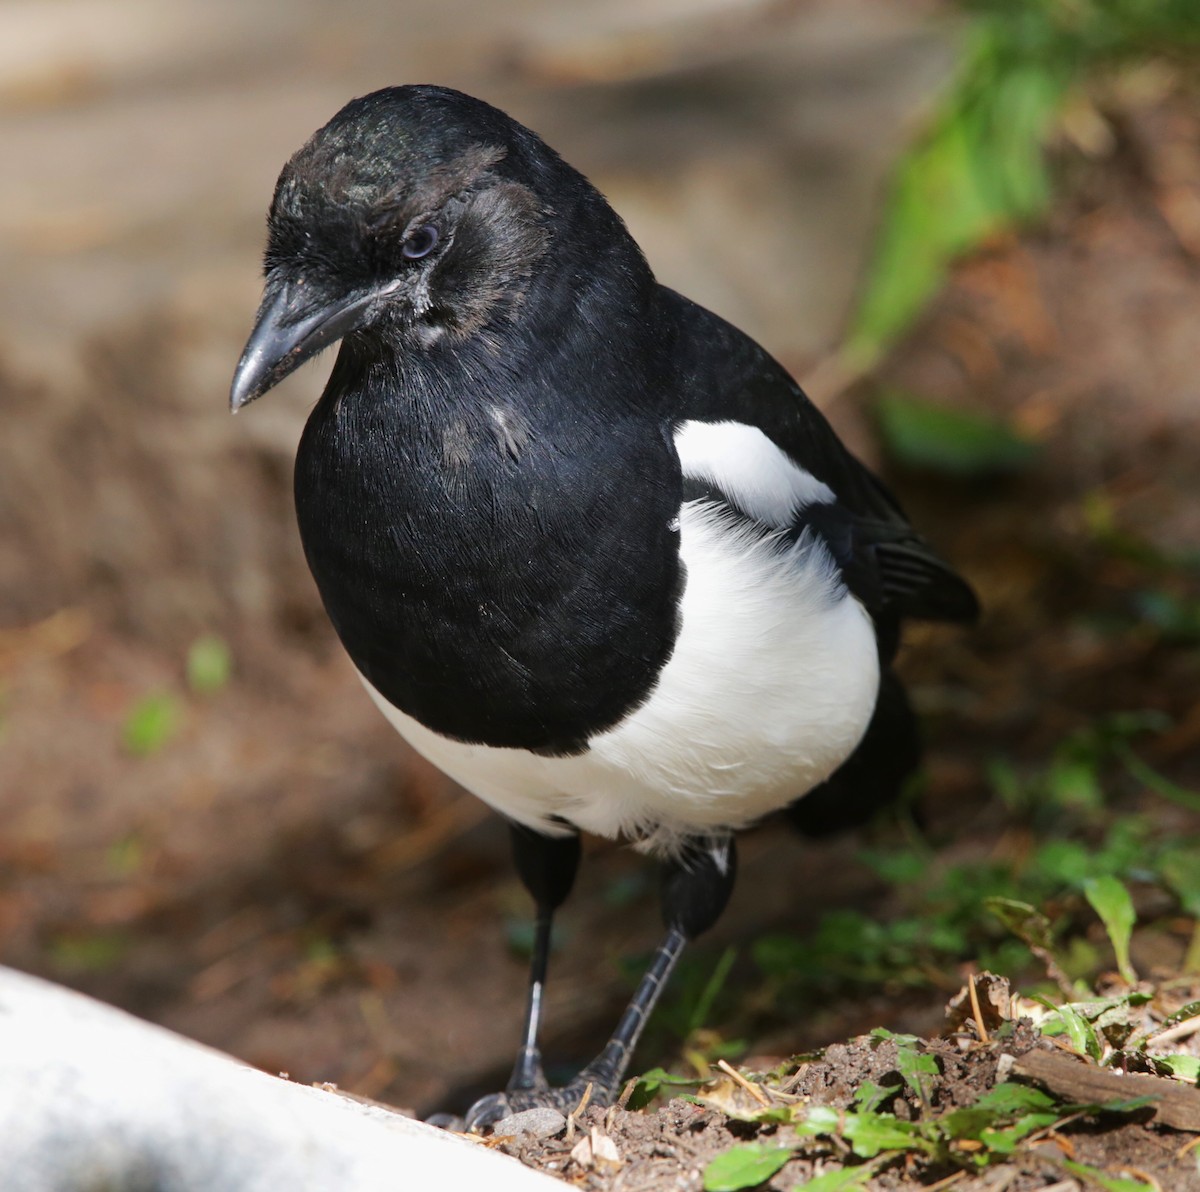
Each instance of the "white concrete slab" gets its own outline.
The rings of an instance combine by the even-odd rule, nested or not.
[[[562,1184],[488,1148],[375,1106],[264,1074],[235,1060],[76,993],[9,969],[0,968],[0,1183],[12,1192],[78,1192],[82,1189],[153,1189],[157,1192],[406,1192],[484,1189],[494,1192],[552,1192]]]

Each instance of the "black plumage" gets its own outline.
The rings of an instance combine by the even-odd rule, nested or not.
[[[978,611],[972,590],[927,546],[883,484],[851,455],[783,368],[739,330],[656,282],[641,252],[601,194],[533,134],[488,104],[440,87],[398,87],[351,102],[285,165],[270,210],[264,303],[233,383],[234,409],[258,397],[320,349],[340,340],[338,360],[301,440],[295,471],[296,507],[306,556],[336,631],[384,711],[416,745],[512,818],[518,871],[537,903],[539,927],[525,1042],[508,1091],[475,1106],[467,1120],[477,1126],[526,1103],[570,1103],[590,1081],[597,1101],[613,1096],[644,1019],[685,940],[706,929],[725,906],[736,870],[732,831],[802,795],[795,817],[813,832],[858,817],[900,788],[917,763],[916,724],[890,664],[905,618],[969,621]],[[535,1043],[551,918],[575,877],[579,827],[625,833],[665,856],[663,907],[668,937],[608,1048],[565,1091],[546,1088]],[[754,595],[795,575],[794,608],[754,612]],[[670,727],[702,723],[719,716],[713,740],[676,741]],[[792,675],[822,709],[779,707]],[[804,676],[810,637],[830,680]],[[755,725],[765,717],[780,726],[763,754]],[[797,661],[766,675],[772,655]],[[716,610],[716,631],[694,628]]]

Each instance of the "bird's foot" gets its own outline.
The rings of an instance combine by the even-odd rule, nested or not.
[[[511,1115],[535,1108],[548,1108],[557,1110],[565,1116],[577,1110],[583,1103],[605,1107],[611,1105],[617,1096],[616,1080],[609,1074],[589,1067],[565,1085],[553,1087],[543,1083],[527,1088],[514,1088],[482,1097],[470,1107],[464,1120],[466,1131],[477,1133]]]

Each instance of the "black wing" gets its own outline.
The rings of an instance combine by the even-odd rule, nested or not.
[[[838,500],[834,505],[806,507],[803,519],[827,541],[843,570],[847,584],[890,638],[903,618],[963,622],[974,621],[980,611],[972,588],[918,534],[887,487],[845,448],[825,418],[786,371],[755,342],[717,316],[663,286],[659,292],[665,321],[673,328],[672,367],[683,377],[685,394],[679,420],[738,421],[759,428],[800,466],[831,489]]]

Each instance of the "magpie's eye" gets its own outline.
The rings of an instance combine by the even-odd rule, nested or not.
[[[428,255],[438,244],[440,237],[437,227],[433,225],[424,225],[412,233],[403,243],[401,250],[403,256],[409,260],[418,260]]]

